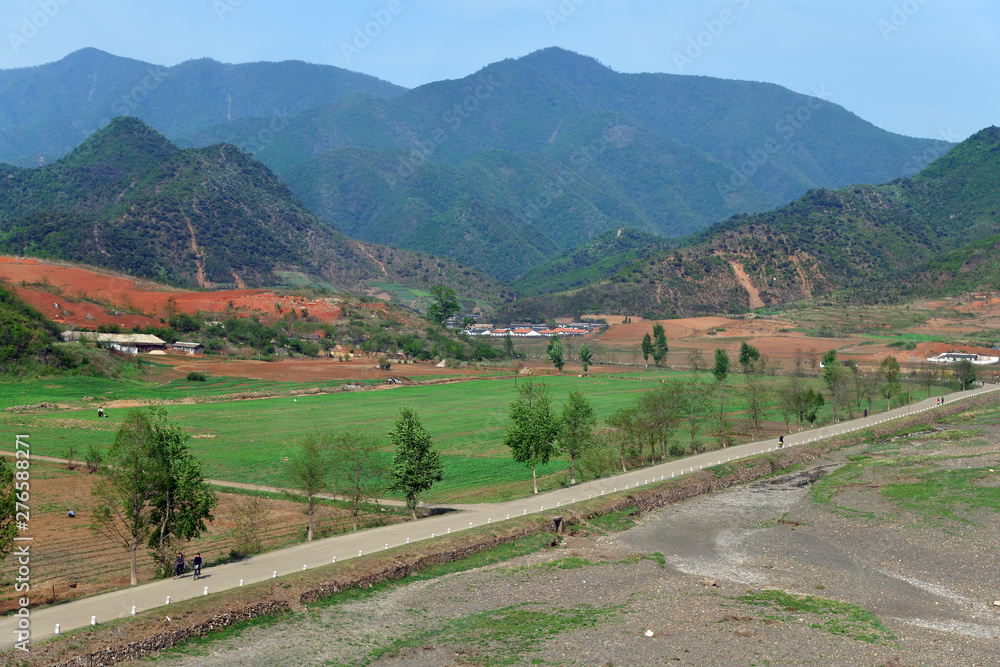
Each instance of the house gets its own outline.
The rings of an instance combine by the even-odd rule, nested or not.
[[[145,334],[137,334],[133,333],[125,334],[97,333],[88,331],[67,331],[62,334],[63,341],[77,341],[82,339],[95,341],[99,344],[126,354],[133,355],[164,351],[166,347],[166,342],[156,336]]]
[[[957,363],[963,361],[968,361],[976,365],[987,365],[996,363],[1000,361],[1000,357],[980,355],[976,353],[971,353],[954,350],[928,358],[927,361],[933,363],[946,363],[944,364]]]
[[[171,347],[171,352],[180,354],[195,355],[204,355],[204,347],[202,344],[194,342],[188,342],[176,341]]]

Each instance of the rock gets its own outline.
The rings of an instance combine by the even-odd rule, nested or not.
[[[996,600],[993,602],[993,606],[1000,607],[1000,600]]]
[[[645,633],[645,636],[648,637],[652,637],[656,634],[651,630],[647,630]]]
[[[715,578],[704,577],[706,578],[702,578],[700,583],[705,586],[718,587]]]

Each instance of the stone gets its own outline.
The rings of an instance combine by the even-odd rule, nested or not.
[[[648,637],[652,637],[656,634],[651,630],[647,630],[645,633],[645,636]]]

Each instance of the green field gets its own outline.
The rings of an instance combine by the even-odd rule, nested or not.
[[[484,501],[516,497],[530,493],[530,470],[513,462],[502,442],[508,407],[517,395],[514,379],[480,379],[428,386],[400,386],[377,391],[345,392],[292,396],[284,392],[313,388],[329,391],[340,386],[342,381],[314,384],[280,383],[234,378],[212,378],[205,383],[180,380],[158,385],[138,380],[113,380],[83,377],[63,377],[0,384],[0,407],[48,402],[81,407],[77,409],[29,413],[1,412],[0,420],[9,430],[29,434],[35,454],[63,457],[72,445],[80,459],[91,444],[105,447],[112,442],[118,424],[126,416],[126,408],[108,409],[110,418],[98,419],[96,406],[113,400],[166,401],[169,418],[190,433],[189,447],[202,460],[206,476],[216,479],[287,487],[286,458],[296,455],[298,443],[306,433],[331,429],[369,432],[381,440],[387,461],[391,455],[386,435],[403,403],[414,408],[444,457],[445,479],[427,495],[427,500]],[[568,375],[544,377],[558,411],[572,389],[582,392],[592,404],[600,422],[616,410],[631,405],[639,395],[663,381],[692,382],[691,373],[646,370],[582,377]],[[738,429],[745,422],[742,378],[735,374],[726,381],[725,410]],[[539,469],[543,489],[565,484],[568,460],[558,459]],[[711,446],[711,418],[701,417],[695,438]],[[675,437],[682,445],[691,442],[687,424],[682,424]],[[765,420],[782,421],[773,397]],[[252,400],[237,400],[242,395],[262,392],[282,395]],[[702,373],[699,381],[708,383],[711,377]]]

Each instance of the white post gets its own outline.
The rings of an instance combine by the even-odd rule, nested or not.
[[[203,591],[203,595],[208,595],[208,588],[209,587],[205,586]]]
[[[136,607],[134,604],[131,609],[131,615],[134,616],[136,615]]]
[[[244,580],[242,579],[241,578],[238,585],[242,587],[244,584]]]
[[[276,578],[277,576],[277,571],[273,571],[272,578]]]
[[[60,634],[60,624],[56,624],[55,627],[55,634],[58,635]]]
[[[168,596],[166,597],[166,601],[165,603],[169,605],[170,603],[170,596]]]

